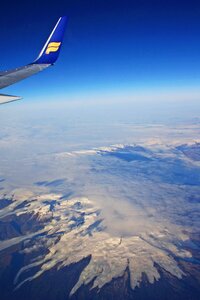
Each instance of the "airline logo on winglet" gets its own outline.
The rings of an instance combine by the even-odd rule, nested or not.
[[[47,47],[47,48],[45,52],[46,54],[50,54],[52,52],[57,52],[58,51],[61,44],[61,42],[50,42]]]

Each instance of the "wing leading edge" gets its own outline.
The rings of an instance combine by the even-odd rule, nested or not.
[[[67,18],[62,16],[58,21],[48,39],[37,58],[34,62],[22,67],[11,70],[0,72],[0,89],[4,88],[22,80],[36,74],[41,71],[54,64],[57,59],[59,55],[63,39],[66,26]],[[0,94],[0,104],[2,104],[20,99],[20,97]]]

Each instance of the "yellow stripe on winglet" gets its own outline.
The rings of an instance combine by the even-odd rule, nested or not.
[[[61,44],[61,42],[53,42],[49,43],[45,52],[46,54],[50,54],[49,53],[58,51],[59,48]]]

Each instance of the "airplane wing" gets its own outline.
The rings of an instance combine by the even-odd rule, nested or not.
[[[41,71],[54,64],[57,59],[59,55],[63,39],[66,26],[67,18],[62,16],[58,21],[48,39],[37,58],[34,62],[22,67],[11,70],[0,72],[0,89],[4,88],[24,79],[29,77]],[[8,95],[0,94],[0,104],[2,104],[21,99],[21,97]]]

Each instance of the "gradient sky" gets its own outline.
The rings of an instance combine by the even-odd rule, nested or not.
[[[23,65],[35,59],[59,17],[67,14],[69,20],[61,55],[55,67],[50,68],[41,74],[1,91],[21,96],[27,99],[42,97],[46,99],[57,95],[61,97],[68,95],[86,95],[93,94],[98,96],[104,93],[131,93],[132,91],[153,89],[157,91],[161,89],[171,89],[176,90],[198,88],[200,81],[200,1],[135,0],[72,0],[36,1],[5,1],[1,4],[0,17],[1,57],[1,69],[3,70]]]

